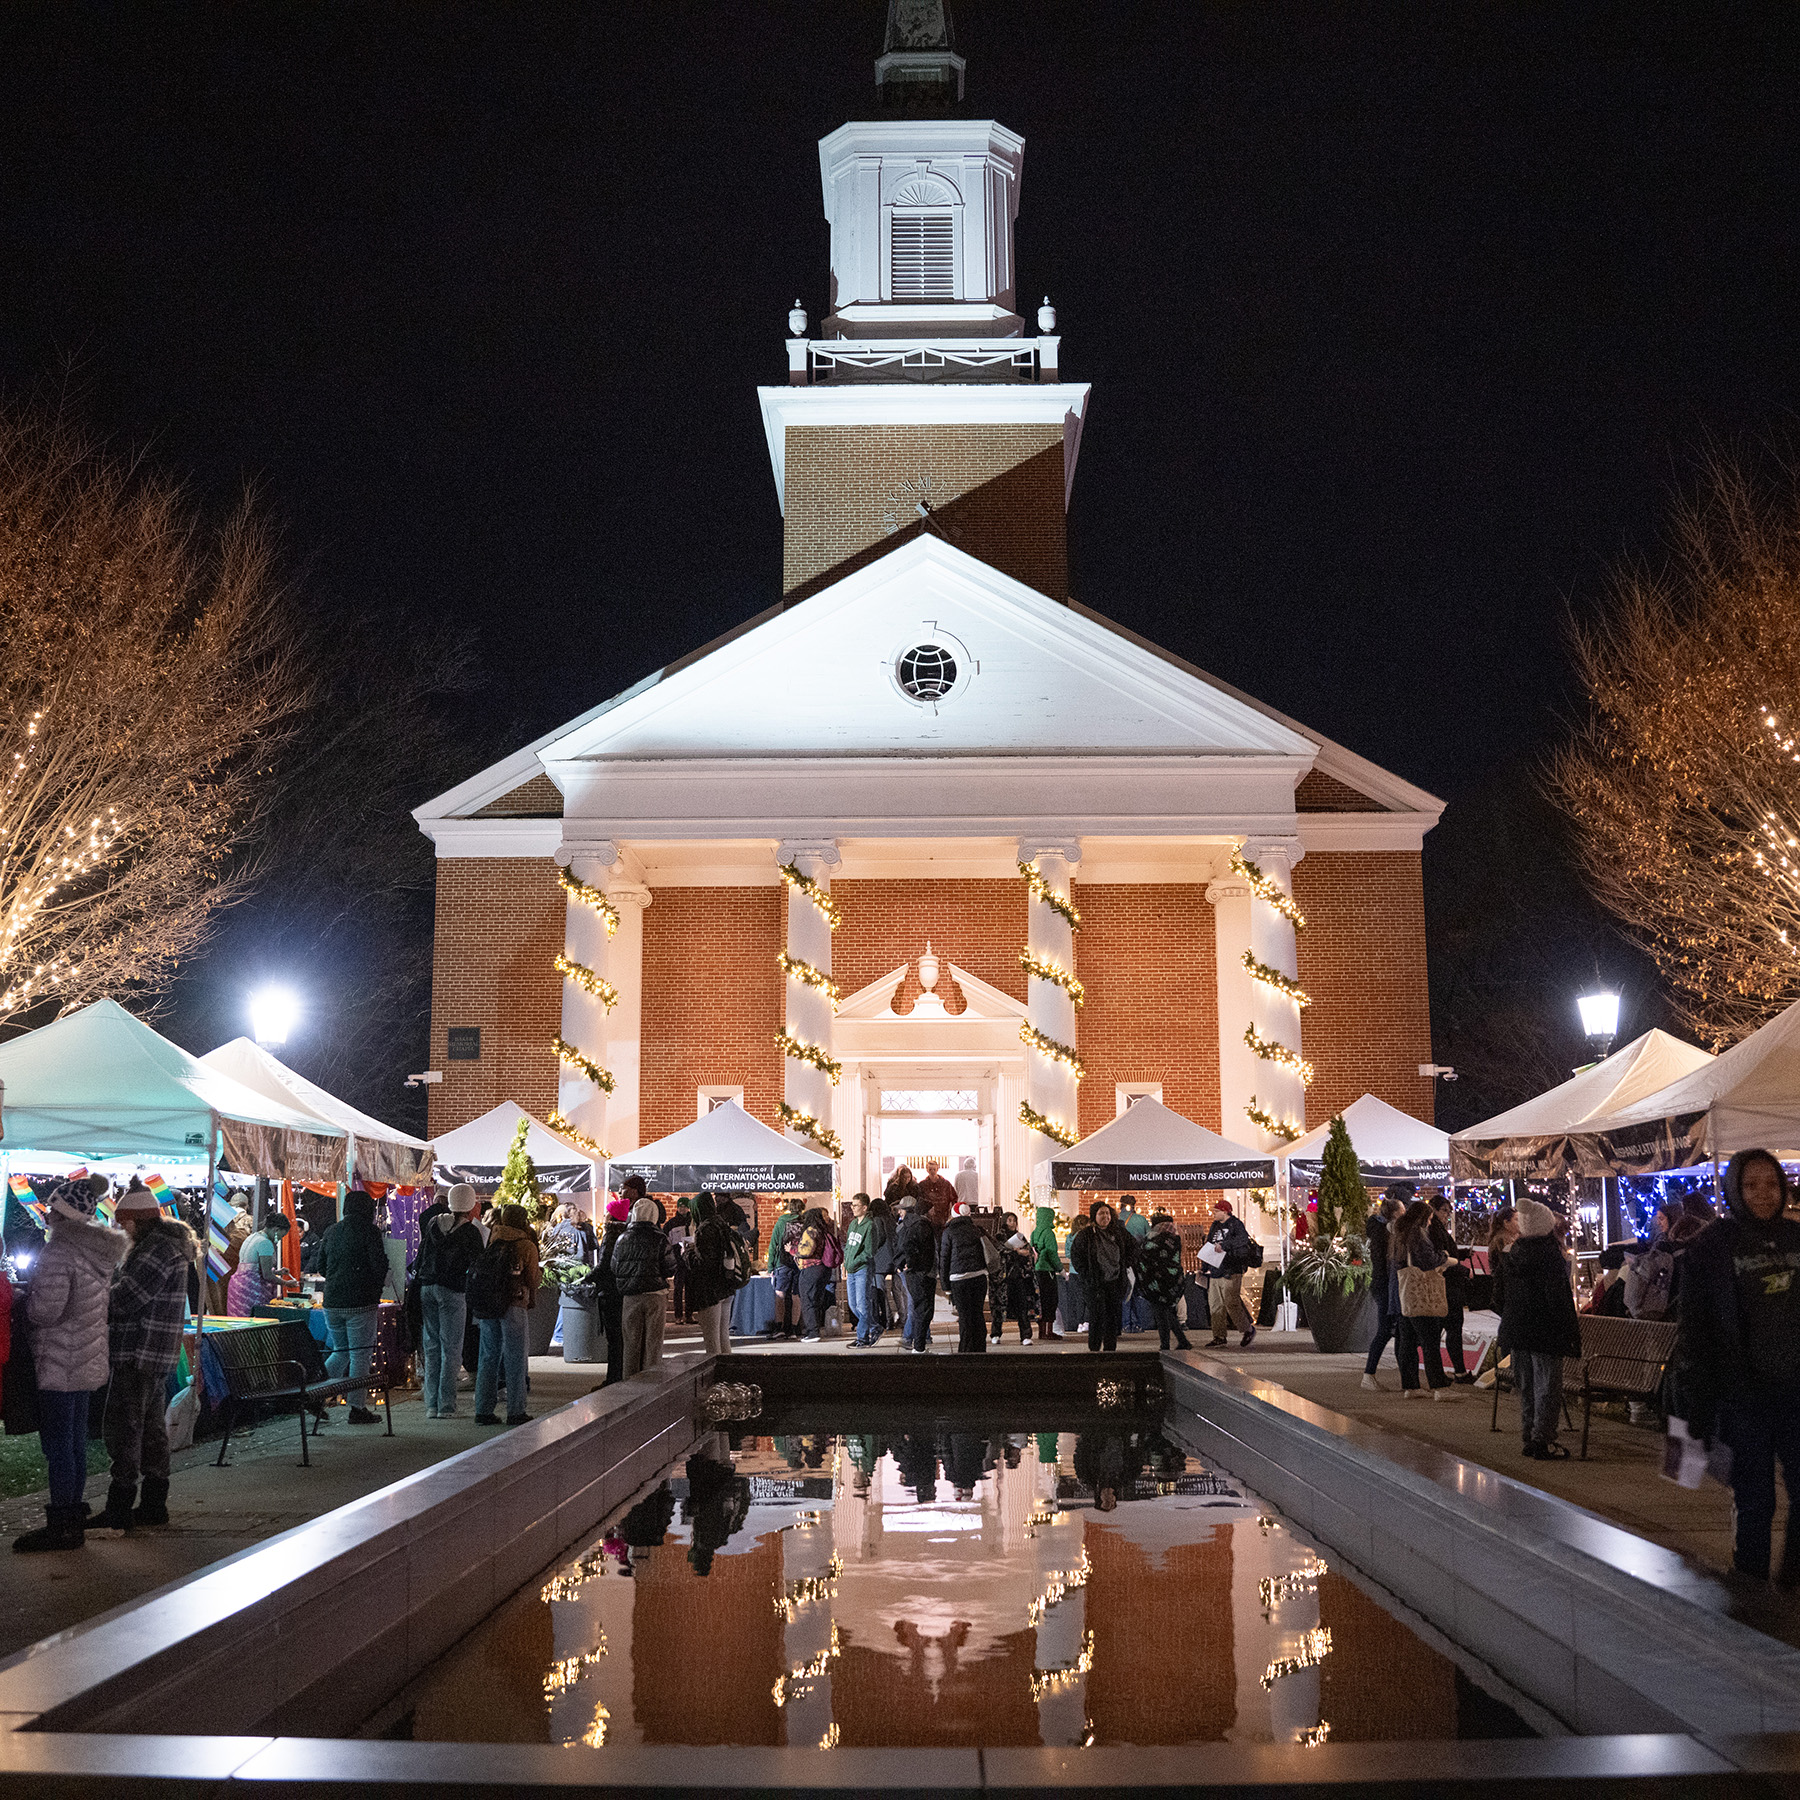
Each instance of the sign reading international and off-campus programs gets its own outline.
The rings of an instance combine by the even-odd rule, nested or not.
[[[1058,1189],[1112,1192],[1131,1190],[1273,1187],[1276,1180],[1274,1160],[1269,1158],[1249,1158],[1229,1161],[1136,1165],[1051,1159],[1051,1183]]]
[[[640,1176],[652,1192],[691,1193],[706,1191],[750,1193],[830,1193],[834,1185],[834,1165],[828,1161],[801,1164],[721,1165],[638,1163],[623,1158],[610,1164],[610,1181],[614,1187],[626,1177]]]

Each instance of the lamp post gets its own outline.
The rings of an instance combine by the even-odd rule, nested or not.
[[[1577,1003],[1583,1030],[1594,1061],[1601,1060],[1609,1053],[1617,1034],[1620,998],[1615,992],[1602,991],[1579,997]]]
[[[280,987],[266,987],[258,990],[248,998],[253,1038],[259,1046],[267,1047],[285,1044],[296,1022],[299,1005],[291,991]]]

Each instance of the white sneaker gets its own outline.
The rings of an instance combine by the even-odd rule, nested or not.
[[[1426,1390],[1417,1387],[1402,1389],[1402,1399],[1407,1400],[1414,1400],[1423,1398]]]
[[[1386,1391],[1375,1375],[1371,1373],[1365,1373],[1361,1379],[1360,1385],[1362,1389],[1373,1391]]]
[[[1458,1401],[1462,1397],[1455,1387],[1450,1386],[1436,1388],[1431,1390],[1432,1397],[1435,1402]]]

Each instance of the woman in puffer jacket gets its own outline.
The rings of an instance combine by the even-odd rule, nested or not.
[[[110,1184],[97,1174],[64,1184],[50,1199],[50,1234],[31,1274],[28,1302],[38,1394],[40,1440],[50,1473],[46,1527],[15,1539],[14,1551],[31,1552],[82,1548],[84,1543],[83,1493],[87,1474],[87,1428],[91,1393],[106,1386],[110,1374],[108,1306],[112,1277],[130,1246],[125,1232],[97,1223],[94,1210]]]

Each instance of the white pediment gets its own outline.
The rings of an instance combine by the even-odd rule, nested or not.
[[[914,539],[802,602],[775,613],[578,722],[539,753],[552,772],[586,761],[843,756],[1114,754],[1294,757],[1309,765],[1319,746],[1284,722],[1083,612],[1042,595],[928,533]],[[958,683],[950,698],[933,707],[906,698],[895,679],[896,661],[911,645],[948,642],[961,651]]]
[[[839,1024],[877,1020],[958,1025],[1006,1021],[1015,1025],[1029,1015],[1027,1005],[967,972],[953,962],[945,961],[942,966],[948,969],[965,1002],[963,1012],[952,1014],[939,1007],[916,1006],[910,1014],[896,1014],[892,1003],[912,964],[907,962],[842,1000],[834,1015]],[[920,1001],[931,998],[921,994]]]

